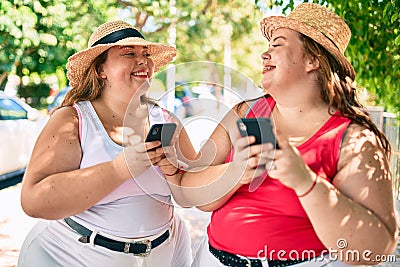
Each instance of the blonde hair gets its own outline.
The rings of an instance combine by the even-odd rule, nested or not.
[[[89,67],[86,71],[81,83],[77,87],[72,88],[68,91],[64,100],[61,105],[61,107],[66,106],[70,106],[76,103],[76,102],[88,100],[93,100],[99,97],[105,85],[104,80],[100,76],[100,69],[102,64],[107,60],[108,50],[106,50],[93,60]]]

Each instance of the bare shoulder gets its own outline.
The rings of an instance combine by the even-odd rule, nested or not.
[[[390,231],[394,233],[396,228],[396,220],[394,219],[393,202],[392,184],[389,161],[376,135],[370,130],[362,126],[353,123],[349,126],[341,148],[338,166],[338,171],[332,182],[335,187],[343,194],[368,209],[382,220]]]
[[[52,174],[78,169],[81,158],[81,149],[79,137],[79,122],[76,110],[72,107],[64,107],[54,111],[43,129],[37,140],[30,159],[25,177],[26,180],[32,182],[36,182]]]
[[[339,161],[338,166],[338,170],[344,167],[355,160],[362,162],[376,162],[378,159],[381,164],[386,160],[386,154],[381,145],[375,133],[365,127],[355,123],[349,124],[349,126],[344,137],[341,148]]]
[[[240,117],[244,117],[248,111],[255,101],[259,100],[257,99],[253,100],[244,101],[235,105],[232,109],[236,114],[236,115]]]
[[[78,114],[75,108],[71,106],[66,106],[68,107],[63,107],[56,110],[51,114],[46,126],[51,132],[63,135],[77,134],[79,130],[79,119]]]
[[[50,118],[55,117],[57,117],[57,119],[63,119],[61,118],[70,119],[78,119],[78,115],[76,110],[74,107],[70,106],[63,106],[65,107],[61,107],[53,111],[53,112],[50,116]]]
[[[363,126],[353,123],[348,128],[342,144],[338,165],[338,172],[333,181],[334,184],[343,192],[356,198],[362,198],[365,191],[359,189],[368,190],[370,195],[376,190],[376,193],[383,193],[382,191],[390,192],[391,181],[389,163],[387,156],[380,143],[376,135],[370,130]]]
[[[77,112],[75,108],[70,106],[66,107],[63,107],[56,110],[51,114],[49,119],[38,139],[37,143],[44,145],[45,144],[47,145],[44,147],[61,146],[67,145],[69,148],[71,144],[75,144],[74,148],[75,147],[79,146],[79,121]]]
[[[351,123],[348,128],[344,139],[344,144],[359,144],[367,142],[379,146],[379,143],[377,138],[375,134],[369,129],[368,129],[364,126],[355,123]]]
[[[251,106],[253,101],[249,100],[251,101],[243,101],[234,105],[224,117],[221,122],[221,126],[225,128],[229,128],[229,126],[236,125],[236,121],[237,119],[245,117],[246,114]]]

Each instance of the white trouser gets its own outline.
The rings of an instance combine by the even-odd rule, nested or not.
[[[171,267],[190,267],[192,260],[190,238],[189,233],[185,224],[177,214],[175,214],[169,239],[153,249],[148,257],[135,256],[132,254],[126,254],[122,252],[116,252],[100,246],[82,243],[77,240],[81,236],[64,224],[58,221],[39,221],[30,232],[25,240],[21,250],[18,263],[18,267],[27,267],[62,266],[69,267],[73,266],[102,267],[156,267],[160,266]],[[155,238],[148,238],[151,240]]]
[[[205,237],[199,246],[196,252],[192,265],[192,267],[225,267],[209,250],[208,239],[209,238]],[[323,258],[325,259],[321,259],[313,261],[308,261],[289,266],[291,267],[343,267],[350,266],[342,262],[336,261],[332,261],[327,258]],[[262,261],[263,267],[268,267],[268,261]]]

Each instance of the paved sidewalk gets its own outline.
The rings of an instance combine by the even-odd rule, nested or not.
[[[20,184],[0,190],[0,262],[0,267],[9,267],[16,266],[19,253],[19,250],[26,235],[36,221],[36,220],[27,216],[22,210],[19,203],[20,195]]]

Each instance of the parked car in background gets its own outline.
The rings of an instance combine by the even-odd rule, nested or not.
[[[175,97],[180,100],[185,110],[185,117],[189,117],[194,115],[193,104],[194,97],[192,93],[190,85],[187,82],[184,81],[180,82],[176,82],[175,85]]]
[[[67,91],[71,88],[68,86],[58,92],[54,99],[48,106],[48,112],[50,112],[55,108],[59,106],[61,106],[60,105],[64,99],[67,92]]]
[[[35,142],[37,137],[45,123],[45,116],[41,115],[37,109],[33,108],[17,97],[12,97],[7,95],[2,91],[0,91],[0,138],[1,142],[0,159],[0,181],[15,177],[23,174],[24,172]]]

